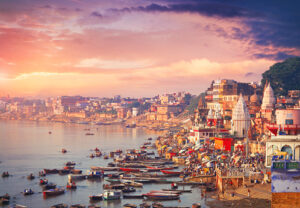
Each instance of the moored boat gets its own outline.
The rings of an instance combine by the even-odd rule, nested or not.
[[[62,204],[57,204],[50,207],[52,208],[68,208],[68,205],[66,204],[60,203]]]
[[[160,193],[155,193],[149,192],[149,193],[142,195],[149,199],[156,200],[177,200],[179,199],[179,195],[177,194]]]
[[[49,184],[42,185],[42,189],[45,190],[55,189],[56,188],[56,184],[52,183],[47,183]]]
[[[47,174],[57,174],[58,172],[58,170],[56,169],[44,169],[44,173]]]
[[[80,174],[76,175],[70,174],[72,175],[68,175],[68,181],[75,181],[82,180],[86,179],[86,175],[82,175]]]
[[[103,194],[103,199],[106,200],[116,200],[120,199],[121,195],[121,191],[105,191]]]
[[[99,201],[103,199],[103,194],[98,194],[100,195],[93,195],[89,196],[90,200],[93,201]]]
[[[142,199],[145,197],[142,195],[127,195],[123,194],[123,198],[126,199]]]
[[[55,189],[51,189],[43,191],[43,196],[46,197],[51,196],[55,196],[59,195],[64,194],[65,190],[64,188],[57,188]]]
[[[69,166],[75,166],[77,164],[74,162],[69,161],[64,165]]]
[[[78,169],[73,169],[69,171],[73,174],[81,174],[82,172],[82,170]]]
[[[137,205],[133,204],[127,204],[129,203],[125,204],[124,203],[123,208],[137,208]]]
[[[130,168],[120,168],[121,171],[128,172],[140,172],[140,169]]]
[[[178,175],[178,176],[183,173],[180,171],[172,171],[166,170],[162,170],[160,171],[164,174],[171,175],[175,175],[173,176]]]
[[[70,170],[62,169],[60,170],[58,170],[59,175],[65,175],[70,173],[71,171]]]
[[[86,206],[84,205],[78,204],[74,204],[76,205],[71,205],[70,208],[86,208]]]
[[[134,192],[137,190],[135,188],[131,187],[126,187],[123,189],[122,190],[123,193],[129,193]]]

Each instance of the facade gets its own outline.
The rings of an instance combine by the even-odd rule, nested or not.
[[[276,157],[298,161],[300,161],[300,109],[281,109],[276,111],[276,124],[270,124],[266,126],[272,133],[271,140],[266,143],[266,166],[271,167],[272,157]]]
[[[250,117],[247,106],[242,95],[240,95],[239,99],[233,110],[232,116],[231,127],[232,134],[238,137],[246,137],[247,135],[248,130],[250,127]]]

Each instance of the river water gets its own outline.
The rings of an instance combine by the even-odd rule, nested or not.
[[[113,159],[105,160],[102,158],[88,158],[94,148],[97,147],[103,152],[109,152],[118,149],[122,149],[137,148],[144,143],[147,138],[157,136],[149,134],[142,128],[126,128],[122,126],[115,125],[107,126],[94,126],[78,124],[73,124],[21,121],[4,121],[0,120],[0,173],[7,171],[14,176],[6,178],[0,178],[0,195],[8,193],[12,196],[11,203],[15,203],[25,205],[32,208],[45,208],[60,203],[65,203],[69,205],[76,204],[90,205],[88,196],[103,193],[103,184],[108,182],[102,181],[92,181],[86,180],[77,182],[77,189],[73,191],[66,190],[65,194],[50,198],[44,199],[42,193],[38,178],[30,181],[25,177],[31,173],[37,176],[39,171],[45,168],[53,168],[62,169],[64,165],[67,161],[76,161],[76,169],[82,169],[84,174],[92,166],[105,166]],[[205,201],[201,197],[201,190],[198,188],[193,188],[193,193],[186,193],[180,196],[181,201],[175,201],[161,202],[165,205],[170,206],[185,206],[190,207],[194,203],[201,203],[205,208]],[[123,199],[116,201],[103,201],[96,203],[102,207],[118,208],[129,202],[138,205],[142,203],[142,199]],[[163,188],[170,188],[170,184],[145,184],[143,188],[137,190],[134,194],[146,193],[151,190],[159,190]],[[49,182],[55,183],[59,186],[65,186],[67,182],[67,176],[62,176],[55,174],[46,176]],[[32,188],[35,194],[28,196],[23,196],[22,191],[26,188]],[[89,128],[95,134],[91,136],[86,136],[85,128]],[[62,147],[69,151],[65,154],[61,153]],[[186,186],[186,190],[192,187]],[[51,130],[52,134],[48,133]]]

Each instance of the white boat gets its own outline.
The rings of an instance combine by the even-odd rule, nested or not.
[[[106,200],[116,200],[120,199],[122,191],[121,193],[121,191],[111,190],[107,190],[109,191],[105,191],[103,194],[103,199]]]

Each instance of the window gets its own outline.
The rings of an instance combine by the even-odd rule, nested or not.
[[[293,125],[293,119],[286,119],[285,122],[286,125]]]

